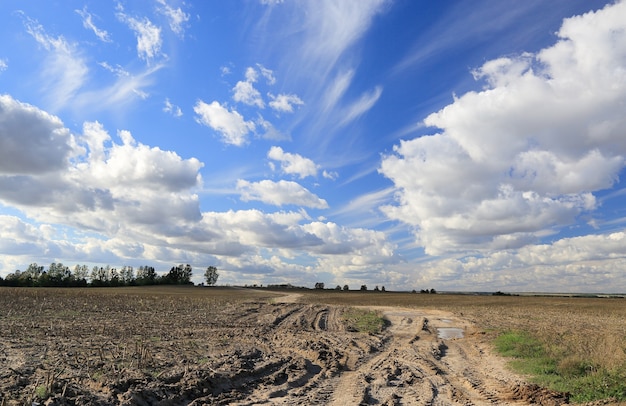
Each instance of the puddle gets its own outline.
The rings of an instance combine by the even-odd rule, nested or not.
[[[448,327],[439,327],[438,329],[437,327],[438,334],[438,338],[446,340],[447,339],[457,339],[462,338],[464,337],[464,333],[462,328]]]

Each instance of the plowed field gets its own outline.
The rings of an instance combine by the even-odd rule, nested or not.
[[[454,314],[441,311],[388,307],[375,308],[387,321],[387,327],[375,335],[349,330],[342,315],[348,308],[344,306],[300,303],[297,296],[281,297],[249,290],[193,288],[183,289],[130,288],[126,289],[5,289],[0,292],[0,405],[44,404],[55,405],[245,405],[266,404],[289,405],[491,405],[564,404],[568,397],[526,383],[506,370],[501,359],[493,355],[483,334],[467,321]],[[440,328],[458,328],[464,337],[445,339],[439,337]]]

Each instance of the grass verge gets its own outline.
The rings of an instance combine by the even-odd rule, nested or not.
[[[495,341],[495,345],[500,354],[506,357],[512,358],[510,365],[517,372],[529,376],[536,383],[554,390],[570,393],[572,401],[578,403],[605,399],[626,400],[626,365],[609,369],[595,364],[590,360],[581,358],[552,343],[549,347],[527,332],[515,331],[508,331],[498,336]]]
[[[378,312],[367,310],[353,308],[349,308],[344,312],[342,316],[349,330],[371,334],[380,333],[386,325],[386,321]]]

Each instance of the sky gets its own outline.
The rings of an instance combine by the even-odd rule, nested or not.
[[[480,0],[472,1],[380,0],[84,1],[0,1],[0,222],[0,276],[38,264],[135,266],[149,265],[164,273],[176,264],[191,264],[198,284],[207,265],[218,267],[220,284],[290,284],[302,286],[385,286],[387,290],[594,292],[626,293],[626,1],[588,0]]]

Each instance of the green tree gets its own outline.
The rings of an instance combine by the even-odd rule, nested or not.
[[[208,286],[214,286],[216,283],[218,279],[219,275],[217,268],[214,266],[208,266],[204,274],[205,280]]]
[[[77,264],[74,268],[74,271],[73,271],[75,279],[79,281],[86,281],[89,276],[89,272],[88,267],[87,265],[81,265]]]
[[[181,264],[171,268],[169,272],[165,277],[164,284],[187,284],[191,283],[192,268],[190,264],[185,265]]]
[[[134,270],[132,266],[123,266],[120,273],[120,280],[123,285],[134,285],[135,283],[135,275]]]
[[[157,275],[154,267],[150,266],[140,266],[136,274],[136,283],[140,285],[151,285],[156,284]]]

